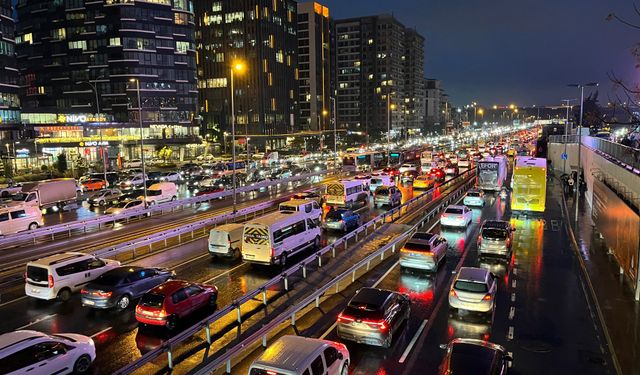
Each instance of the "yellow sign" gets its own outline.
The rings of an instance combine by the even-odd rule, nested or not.
[[[58,114],[56,120],[59,123],[75,123],[98,122],[106,122],[107,118],[103,116],[95,116],[87,114]]]

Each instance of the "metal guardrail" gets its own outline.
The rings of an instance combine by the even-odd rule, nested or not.
[[[600,138],[588,136],[581,136],[581,144],[595,151],[600,153],[604,156],[614,160],[622,167],[636,174],[640,173],[640,150]],[[566,136],[562,135],[554,135],[549,137],[549,143],[578,143],[578,135],[572,135]]]
[[[0,238],[0,248],[22,242],[27,241],[31,241],[35,244],[37,239],[43,237],[50,237],[55,240],[55,234],[68,233],[70,237],[73,230],[81,230],[86,232],[91,227],[100,227],[107,224],[122,220],[126,220],[143,215],[151,216],[155,213],[163,213],[167,211],[172,212],[177,209],[215,200],[233,195],[233,190],[227,190],[222,192],[179,200],[151,206],[145,209],[141,209],[118,214],[104,215],[93,218],[49,226],[5,236]],[[336,172],[326,170],[318,172],[306,174],[289,178],[285,180],[268,181],[264,181],[248,186],[242,187],[237,189],[237,194],[244,193],[276,185],[286,184],[319,176],[332,174]]]
[[[262,301],[263,308],[268,308],[267,289],[277,285],[283,285],[285,291],[289,291],[289,277],[296,274],[301,273],[304,279],[308,274],[307,264],[317,263],[318,267],[322,268],[322,256],[330,252],[335,259],[337,250],[341,247],[343,252],[348,249],[349,241],[353,239],[358,242],[362,234],[368,235],[370,228],[372,232],[389,221],[393,221],[402,216],[403,212],[410,212],[413,207],[423,204],[425,200],[432,199],[433,188],[425,193],[411,199],[400,206],[394,208],[374,218],[357,229],[336,240],[331,244],[319,250],[305,259],[275,277],[204,319],[164,342],[162,346],[147,352],[137,360],[118,370],[114,374],[129,374],[146,364],[158,358],[166,352],[171,369],[173,365],[173,359],[172,348],[188,340],[194,335],[204,330],[209,345],[212,344],[210,326],[229,314],[236,312],[238,325],[243,323],[241,307],[245,304],[258,298]],[[475,168],[474,168],[451,180],[438,187],[440,189],[445,188],[475,176]],[[444,203],[439,205],[438,210],[442,207]],[[446,203],[452,198],[447,198]]]

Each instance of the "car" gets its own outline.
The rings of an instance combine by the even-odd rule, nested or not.
[[[472,211],[468,207],[460,205],[449,205],[444,211],[441,215],[440,221],[440,225],[450,227],[461,227],[463,228],[470,224],[472,220]]]
[[[144,195],[144,189],[132,189],[134,190],[129,190],[125,193],[121,193],[121,194],[118,198],[118,202],[121,202],[128,201],[136,199],[139,195]]]
[[[98,258],[90,254],[71,252],[57,254],[28,262],[26,266],[25,279],[25,295],[35,298],[46,300],[57,299],[66,303],[71,297],[72,293],[80,290],[83,285],[97,278],[110,270],[120,266],[120,261]]]
[[[160,181],[161,178],[163,173],[159,171],[152,171],[147,174],[148,176],[148,180],[156,182]]]
[[[382,170],[382,173],[387,174],[390,176],[394,177],[395,176],[399,176],[400,174],[400,170],[399,172],[398,168],[392,167],[387,167]]]
[[[143,186],[146,181],[147,183],[148,179],[149,178],[145,175],[141,173],[138,174],[135,174],[124,180],[120,182],[120,187],[123,189],[131,189],[135,187]]]
[[[381,175],[375,174],[371,177],[369,186],[371,193],[375,192],[376,188],[380,186],[391,186],[395,185],[395,183],[394,178],[388,175]]]
[[[92,206],[105,206],[118,203],[119,199],[122,194],[119,189],[105,189],[100,191],[95,194],[90,198],[89,197],[88,203]]]
[[[480,256],[493,255],[508,257],[512,250],[513,234],[515,230],[510,224],[509,222],[501,220],[485,220],[482,225],[478,237],[478,252]]]
[[[446,177],[446,176],[443,170],[439,168],[432,168],[427,175],[433,178],[438,182],[444,182]]]
[[[399,263],[401,267],[431,271],[436,271],[441,263],[445,260],[448,247],[448,243],[445,238],[433,233],[418,232],[413,234],[411,238],[402,246],[400,253],[400,259]]]
[[[101,179],[89,179],[84,181],[81,185],[83,191],[93,191],[100,190],[106,188],[107,182]]]
[[[427,175],[423,175],[416,177],[413,182],[413,188],[418,190],[422,190],[422,189],[426,190],[430,189],[435,186],[436,180],[436,179],[431,176]]]
[[[460,309],[470,311],[485,313],[492,313],[495,307],[495,298],[497,290],[497,284],[495,275],[486,269],[471,267],[462,267],[456,275],[451,285],[448,300],[452,312]]]
[[[323,195],[318,192],[314,190],[310,190],[306,191],[293,194],[290,199],[292,200],[303,199],[308,199],[316,201],[318,204],[322,205],[323,201]]]
[[[331,210],[326,214],[324,219],[322,223],[322,227],[329,230],[337,230],[345,232],[358,228],[362,223],[360,215],[350,210],[346,209],[334,209],[336,210]]]
[[[131,301],[139,298],[151,289],[171,279],[175,278],[175,272],[160,268],[149,268],[134,266],[121,266],[113,269],[104,273],[81,289],[81,301],[84,306],[100,309],[106,309],[115,307],[119,310],[124,310],[129,307]]]
[[[463,204],[466,206],[473,207],[483,206],[485,205],[484,196],[484,192],[480,189],[470,189],[466,194],[463,200]]]
[[[125,160],[123,164],[125,169],[134,168],[141,168],[142,166],[142,161],[139,159],[131,159],[129,160]]]
[[[210,179],[210,176],[204,175],[192,175],[189,179],[187,183],[187,187],[189,190],[193,190],[201,188],[200,187],[201,183]]]
[[[445,174],[450,176],[454,176],[458,175],[459,171],[459,169],[456,165],[452,164],[449,164],[445,166]]]
[[[195,196],[199,196],[217,193],[222,192],[226,191],[225,190],[224,186],[214,185],[210,186],[206,186],[199,189],[194,190]]]
[[[37,207],[26,205],[0,205],[0,236],[2,236],[28,230],[34,230],[44,225],[43,216],[39,207]]]
[[[359,174],[355,176],[354,179],[359,180],[369,180],[371,179],[371,175],[369,174]]]
[[[410,298],[403,294],[388,290],[366,287],[357,291],[343,311],[338,315],[337,324],[337,334],[341,339],[369,345],[380,346],[387,348],[391,347],[393,340],[393,335],[397,332],[404,322],[408,321],[410,314]]]
[[[106,210],[105,213],[108,214],[118,214],[137,210],[141,210],[145,208],[145,204],[144,204],[143,200],[137,199],[133,199],[135,200],[131,200],[119,202]]]
[[[412,164],[408,164],[402,164],[399,168],[398,170],[400,174],[402,174],[409,171],[416,171],[417,173],[417,166]]]
[[[439,375],[472,374],[495,375],[507,375],[510,365],[513,360],[512,356],[508,353],[504,347],[493,343],[476,339],[458,338],[453,340],[447,345],[444,346],[446,353],[441,363],[439,371]]]
[[[178,183],[183,181],[183,179],[179,172],[163,172],[160,178],[160,181],[167,182],[171,182]]]
[[[347,375],[350,362],[349,352],[344,344],[326,340],[293,335],[286,335],[279,338],[272,344],[253,362],[248,371],[249,375],[268,375],[272,374],[301,375],[319,374],[334,375]]]
[[[136,307],[135,316],[138,322],[146,325],[163,326],[170,330],[175,328],[179,320],[186,317],[194,311],[207,307],[215,307],[217,302],[218,290],[215,286],[190,282],[181,280],[170,280],[152,289],[143,295]]]
[[[80,334],[66,333],[47,334],[33,330],[18,330],[0,335],[0,373],[10,375],[26,374],[37,375],[62,374],[84,374],[89,372],[92,363],[96,357],[95,343],[91,338]]]
[[[449,163],[453,165],[457,165],[458,163],[458,156],[454,154],[451,154],[447,159]]]
[[[380,207],[384,205],[387,205],[391,207],[394,207],[402,203],[402,193],[397,187],[393,186],[379,186],[376,190],[374,194],[374,207]]]

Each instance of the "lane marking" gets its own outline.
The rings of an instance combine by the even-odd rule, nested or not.
[[[93,338],[101,334],[110,330],[111,330],[111,327],[107,327],[109,328],[106,328],[102,330],[97,332],[90,336],[92,338]]]
[[[515,289],[517,284],[517,283],[516,279],[513,279],[512,282],[512,288]]]
[[[407,347],[403,353],[399,360],[399,363],[404,363],[404,362],[410,353],[411,351],[425,327],[428,322],[428,319],[425,319],[421,324]]]
[[[510,308],[508,319],[509,317],[509,320],[513,320],[513,319],[515,315],[515,308],[516,307],[512,306]]]
[[[0,304],[0,308],[1,308],[8,305],[21,300],[28,298],[28,296],[24,295],[20,297],[6,302]]]
[[[518,271],[518,269],[514,267],[512,271],[513,275],[517,275]]]
[[[243,262],[235,267],[228,270],[211,278],[202,282],[205,284],[209,283],[212,281],[229,273],[234,271],[239,268],[243,266],[246,266],[246,263]]]
[[[511,295],[511,301],[514,302],[515,302],[516,298],[516,295],[514,291]]]
[[[337,322],[338,321],[334,322],[328,330],[323,333],[320,337],[320,339],[325,339],[326,336],[337,327]]]
[[[14,330],[21,330],[49,319],[57,315],[58,314],[50,314],[39,318],[27,324],[17,328]]]
[[[507,338],[510,340],[513,340],[514,336],[514,328],[515,327],[511,326],[510,325]]]
[[[394,269],[396,267],[399,265],[399,260],[391,266],[387,272],[380,277],[372,287],[372,288],[376,288]]]

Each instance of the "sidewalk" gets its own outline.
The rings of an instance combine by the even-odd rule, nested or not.
[[[632,288],[620,273],[619,268],[613,256],[607,254],[607,246],[596,230],[595,225],[592,220],[591,209],[582,196],[580,200],[577,231],[574,221],[575,213],[574,197],[566,197],[567,205],[572,222],[570,225],[572,229],[591,284],[597,299],[600,311],[594,311],[595,314],[601,314],[609,336],[608,340],[612,346],[611,350],[614,354],[622,374],[627,375],[633,375],[640,374],[640,302],[635,302]]]

